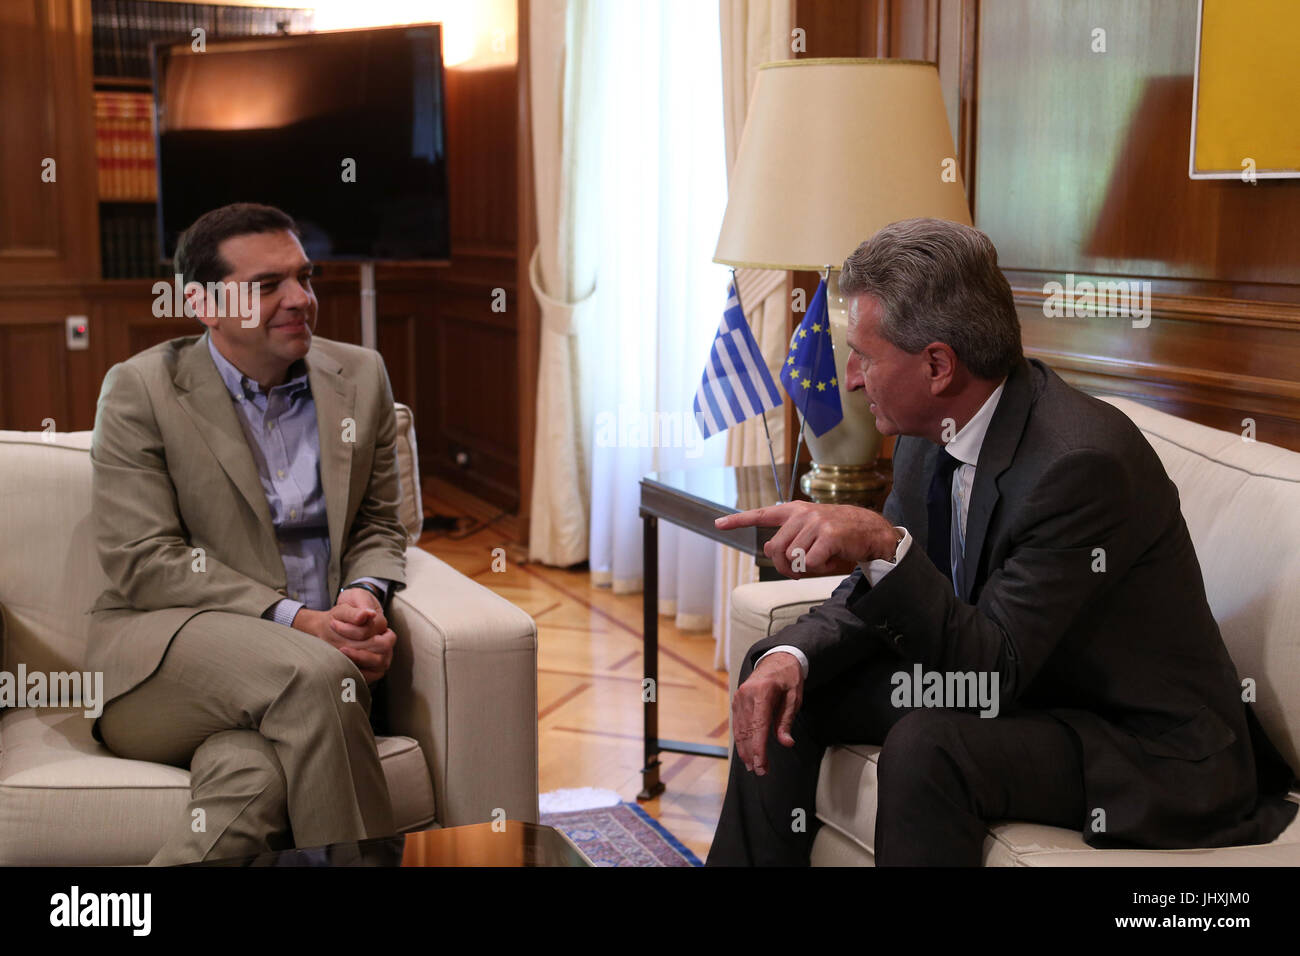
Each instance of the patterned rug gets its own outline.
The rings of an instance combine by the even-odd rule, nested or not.
[[[701,861],[663,826],[634,804],[620,803],[616,805],[564,812],[542,813],[540,823],[562,830],[598,867],[669,867],[702,866]]]

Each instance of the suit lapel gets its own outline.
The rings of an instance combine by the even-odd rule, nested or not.
[[[343,377],[339,366],[314,349],[307,357],[310,384],[317,416],[320,457],[320,476],[325,497],[331,550],[329,587],[332,594],[341,584],[338,578],[351,486],[352,456],[356,441],[364,437],[356,434],[355,411],[355,385]]]
[[[238,420],[228,391],[209,353],[208,336],[207,332],[179,358],[174,382],[179,390],[178,401],[192,420],[198,432],[228,477],[240,492],[259,519],[259,524],[270,532],[272,521],[265,494],[244,432]]]
[[[963,601],[969,602],[992,515],[1000,496],[997,481],[1010,465],[1024,430],[1033,399],[1031,370],[1027,362],[1022,361],[1009,375],[980,450],[967,518],[964,562],[959,594]]]

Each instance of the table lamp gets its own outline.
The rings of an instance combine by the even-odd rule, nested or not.
[[[803,431],[814,463],[800,483],[804,493],[819,501],[852,501],[882,484],[874,469],[881,439],[864,398],[845,391],[847,304],[838,291],[839,265],[861,242],[892,221],[927,216],[972,224],[934,63],[898,59],[808,58],[760,65],[729,184],[729,198],[713,261],[739,268],[818,271],[827,278],[827,298],[843,420],[818,437],[809,429]]]

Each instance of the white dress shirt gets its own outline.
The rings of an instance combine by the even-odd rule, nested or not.
[[[953,522],[954,531],[960,528],[959,535],[954,534],[964,555],[965,531],[977,462],[988,428],[1005,386],[1005,377],[973,416],[944,446],[946,452],[962,464],[954,470],[951,490],[953,513],[957,520]],[[897,547],[893,561],[878,559],[860,563],[861,570],[874,588],[904,557],[912,544],[912,537],[906,528],[896,527],[903,536]],[[779,645],[764,653],[759,659],[778,652],[789,653],[798,660],[805,680],[808,674],[809,664],[805,654],[799,648],[789,645]]]

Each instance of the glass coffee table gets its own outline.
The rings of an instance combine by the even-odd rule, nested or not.
[[[401,834],[389,837],[346,842],[311,848],[294,848],[244,857],[207,861],[188,865],[204,867],[483,867],[592,867],[592,863],[562,831],[545,825],[508,820],[497,823],[484,823]]]

